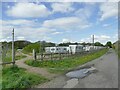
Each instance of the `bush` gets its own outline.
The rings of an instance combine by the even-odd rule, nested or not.
[[[38,53],[40,49],[40,44],[38,43],[33,43],[29,45],[24,48],[23,47],[23,52],[26,53],[32,53],[32,52],[34,48],[37,53]]]

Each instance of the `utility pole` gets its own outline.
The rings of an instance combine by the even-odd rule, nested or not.
[[[92,36],[93,42],[92,40],[93,48],[94,50],[94,35]]]
[[[12,60],[13,66],[15,63],[15,57],[14,44],[14,29],[13,27],[12,36]]]

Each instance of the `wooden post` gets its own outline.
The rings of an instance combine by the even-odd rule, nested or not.
[[[61,60],[61,53],[59,53],[59,60]]]
[[[52,53],[50,55],[51,57],[51,61],[52,59]]]
[[[39,54],[41,55],[41,60],[43,60],[43,53]]]
[[[67,53],[67,57],[69,57],[69,50]]]
[[[13,67],[15,63],[15,57],[14,44],[14,29],[13,27],[12,36],[12,57]]]

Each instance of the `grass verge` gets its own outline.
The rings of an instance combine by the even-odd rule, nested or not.
[[[3,62],[8,62],[12,61],[12,58],[11,53],[10,55],[6,55],[6,57],[4,57]],[[27,57],[28,56],[22,55],[16,55],[15,58],[15,60],[19,60]]]
[[[105,49],[95,52],[82,56],[77,56],[73,58],[74,57],[70,57],[62,60],[58,60],[54,61],[56,60],[52,61],[39,61],[27,60],[25,63],[31,66],[38,67],[48,68],[49,72],[54,73],[59,73],[64,72],[70,69],[71,67],[71,69],[79,65],[81,65],[85,63],[95,59],[105,54],[108,50],[109,49]]]
[[[47,81],[49,80],[45,78],[44,77],[39,75],[26,72],[25,69],[19,68],[16,66],[12,67],[14,66],[5,66],[3,69],[2,75],[3,73],[2,77],[3,75],[2,80],[2,89],[4,90],[10,88],[15,88],[13,89],[20,88],[30,88],[34,86],[35,85],[46,82]]]

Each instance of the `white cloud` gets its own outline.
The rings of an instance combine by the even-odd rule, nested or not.
[[[109,24],[103,24],[103,27],[109,27],[111,25]]]
[[[52,33],[53,35],[62,34],[62,32],[59,32],[57,31]]]
[[[51,6],[53,10],[53,14],[55,12],[59,12],[64,13],[74,11],[74,8],[72,7],[72,3],[66,2],[62,3],[53,3]]]
[[[120,0],[108,0],[108,2],[119,2]]]
[[[94,35],[95,42],[100,42],[104,44],[111,39],[111,37],[106,35]],[[93,38],[92,34],[90,37],[84,38],[80,40],[81,44],[83,42],[87,42],[92,43],[92,36]]]
[[[49,34],[54,32],[54,30],[52,30],[45,28],[41,27],[43,28],[37,28],[27,27],[21,28],[23,27],[19,28],[15,28],[15,40],[25,39],[28,40],[32,41],[43,40],[47,40],[49,35]],[[13,40],[10,38],[5,38],[8,37],[12,37],[12,28],[10,29],[9,27],[5,27],[4,25],[3,30],[3,34],[2,32],[3,36],[2,39]]]
[[[96,36],[95,34],[95,39],[99,41],[102,40],[106,40],[110,39],[110,36],[104,35]]]
[[[25,37],[19,36],[18,35],[17,40],[25,40]]]
[[[47,16],[51,13],[50,12],[46,7],[45,5],[41,4],[40,5],[32,3],[17,3],[16,5],[9,9],[8,10],[6,13],[8,14],[8,16],[18,17],[23,18],[30,18],[43,17]]]
[[[13,25],[16,25],[14,26],[15,32],[15,40],[22,40],[23,39],[32,41],[43,40],[50,40],[51,39],[49,35],[57,31],[55,29],[51,29],[44,27],[31,27],[35,25],[34,24],[37,24],[33,22],[35,21],[32,22],[32,21],[29,23],[33,23],[33,25],[29,24],[31,25],[24,25],[26,22],[30,22],[29,21],[25,21],[25,23],[23,19],[23,21],[19,20],[18,21],[16,20],[14,21],[13,19],[13,22],[8,21],[8,22],[4,20],[5,21],[0,20],[1,21],[5,23],[3,25],[1,22],[0,24],[2,24],[2,37],[0,37],[0,41],[3,40],[1,41],[5,40],[10,41],[12,40],[11,36],[12,38],[12,33]],[[20,27],[16,26],[22,23],[23,25],[24,26],[18,26]],[[14,22],[19,22],[17,24]]]
[[[76,28],[83,29],[91,26],[91,24],[86,21],[88,20],[83,20],[82,18],[74,17],[63,17],[61,18],[54,19],[52,20],[48,20],[44,21],[43,25],[44,27],[53,28],[57,28],[62,29],[60,28],[64,29],[68,29],[69,30],[74,28],[75,31]]]
[[[78,10],[75,12],[76,15],[81,17],[88,18],[91,16],[91,11],[89,9],[85,8],[82,8]]]
[[[62,38],[62,43],[65,43],[72,42],[72,40],[65,38],[63,40]]]
[[[101,16],[100,20],[102,21],[109,18],[113,17],[117,17],[118,13],[118,3],[108,2],[104,2],[106,3],[102,3],[100,6],[100,10]]]
[[[96,12],[94,12],[96,8],[98,3],[94,2],[90,2],[88,3],[84,3],[83,2],[84,6],[75,11],[75,15],[80,17],[83,18],[89,19],[92,15],[93,17],[93,14]]]
[[[8,25],[15,26],[25,26],[23,27],[28,26],[36,26],[40,23],[36,23],[35,21],[23,19],[18,19],[14,20],[4,20],[2,21],[2,25],[10,26]]]

